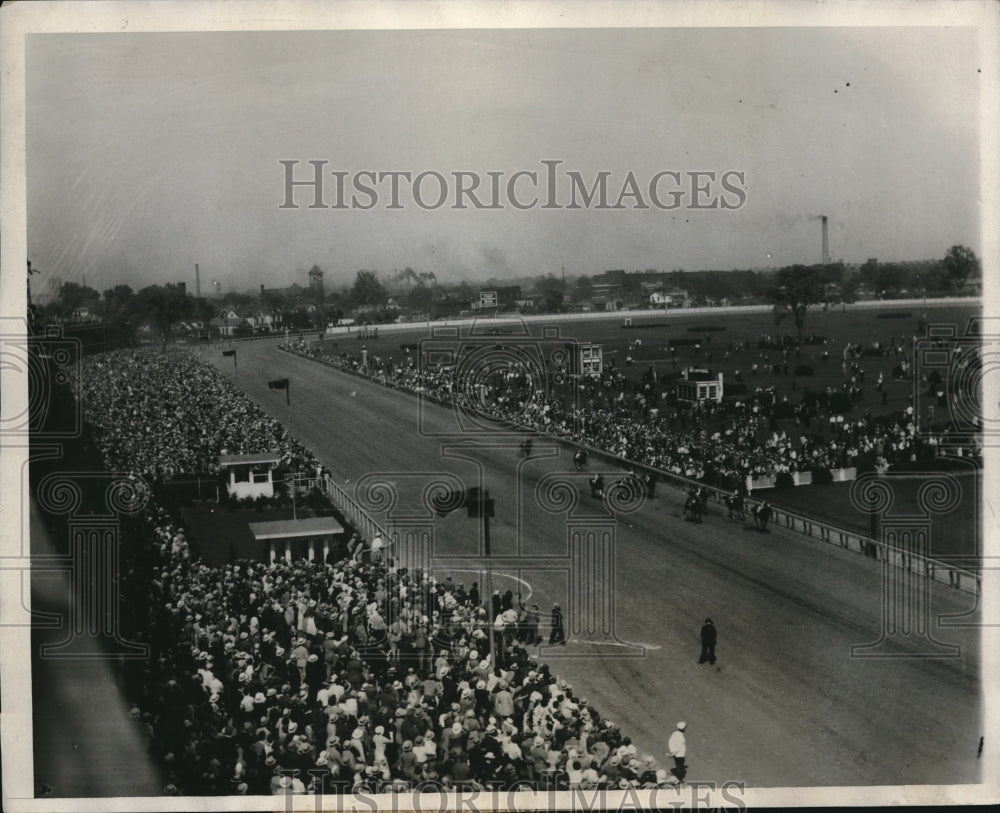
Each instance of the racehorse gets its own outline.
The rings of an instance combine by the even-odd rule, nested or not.
[[[732,494],[727,496],[724,501],[729,513],[729,519],[738,518],[742,520],[745,519],[744,501],[742,496],[737,491]]]
[[[760,531],[765,531],[771,515],[771,507],[767,502],[763,502],[754,506],[751,511],[754,519],[755,525]]]
[[[631,502],[632,499],[637,498],[645,493],[645,487],[640,478],[634,472],[630,472],[622,478],[614,482],[611,487],[611,493],[625,503]]]
[[[701,523],[704,512],[704,504],[699,494],[692,491],[687,498],[684,507],[684,514],[686,518],[694,522]]]

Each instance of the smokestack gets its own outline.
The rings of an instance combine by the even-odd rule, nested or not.
[[[196,282],[196,297],[201,297],[200,282],[200,273],[199,266],[196,262],[195,268]]]
[[[829,264],[830,260],[828,238],[828,219],[826,215],[821,215],[822,241],[822,262],[824,265]]]

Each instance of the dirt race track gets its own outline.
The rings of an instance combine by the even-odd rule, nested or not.
[[[665,740],[678,720],[687,720],[689,781],[742,781],[751,787],[976,783],[981,780],[977,750],[983,726],[978,611],[974,597],[933,584],[929,598],[930,638],[892,636],[879,651],[882,657],[852,657],[852,648],[881,638],[883,581],[879,563],[776,528],[757,533],[713,508],[700,526],[680,517],[682,494],[661,486],[653,500],[616,519],[613,561],[613,623],[619,643],[614,643],[573,616],[588,604],[568,591],[572,573],[581,571],[566,559],[568,524],[600,519],[600,507],[573,468],[569,452],[542,438],[535,439],[532,460],[518,459],[519,435],[461,435],[449,410],[286,353],[271,342],[240,345],[238,384],[276,419],[291,423],[293,434],[331,469],[336,481],[352,492],[358,483],[389,482],[398,494],[392,517],[419,510],[418,496],[429,479],[451,472],[467,486],[485,484],[497,505],[491,529],[493,557],[521,556],[527,565],[517,572],[509,562],[495,565],[494,588],[523,590],[525,603],[538,603],[544,615],[556,601],[566,609],[568,630],[582,626],[565,647],[543,647],[541,656],[602,714],[620,725],[643,752],[669,767]],[[442,519],[430,514],[435,571],[461,582],[483,581],[477,523],[459,510]],[[562,472],[580,497],[575,514],[568,515],[565,504],[539,505],[539,481]],[[710,615],[718,629],[718,664],[698,664],[700,625]],[[267,381],[280,376],[291,380],[291,409],[286,406],[284,392],[268,390]],[[235,373],[217,347],[204,352],[229,377]],[[965,615],[956,626],[940,622],[943,615]],[[539,556],[551,556],[546,570],[538,569]],[[959,648],[944,657],[942,643]]]

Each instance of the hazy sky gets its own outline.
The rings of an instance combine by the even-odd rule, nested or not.
[[[195,262],[201,266],[203,293],[216,278],[228,290],[306,282],[304,272],[316,262],[327,272],[328,286],[349,282],[357,269],[435,271],[440,279],[546,273],[596,273],[607,269],[756,267],[820,261],[819,213],[830,216],[830,255],[849,262],[938,258],[955,242],[980,252],[978,131],[981,84],[975,35],[970,29],[683,29],[30,35],[27,47],[28,234],[30,259],[47,277],[86,282],[93,287],[186,280],[193,291]],[[486,185],[489,173],[525,170],[543,173],[542,160],[558,160],[588,183],[606,170],[611,204],[631,171],[650,208],[611,210],[517,210],[502,197],[500,210],[454,210],[454,171],[472,172]],[[298,209],[281,209],[285,194],[283,160],[298,160],[297,178],[311,177],[310,160],[322,160],[351,178],[360,171],[436,171],[450,181],[449,200],[439,209],[416,206],[404,182],[403,210],[389,209],[387,181],[374,209],[309,209],[310,191],[297,190]],[[737,210],[691,210],[690,190],[678,210],[659,210],[648,199],[648,182],[661,171],[744,172],[745,203]],[[325,203],[334,203],[334,178],[324,182]],[[530,185],[522,177],[517,194],[530,201]],[[569,181],[562,175],[558,194],[568,202]],[[439,187],[428,181],[423,194],[433,202]]]

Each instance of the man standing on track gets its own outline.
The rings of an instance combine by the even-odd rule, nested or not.
[[[674,759],[674,767],[672,772],[679,782],[683,782],[686,775],[686,737],[685,739],[686,722],[681,721],[677,723],[676,728],[669,738],[668,745],[667,754]]]
[[[715,651],[716,641],[716,629],[711,619],[707,618],[701,629],[701,653],[699,663],[703,663],[707,661],[714,666],[716,659]]]
[[[552,609],[551,618],[551,629],[549,641],[550,645],[556,644],[565,645],[566,641],[562,612],[559,604],[554,604]]]

